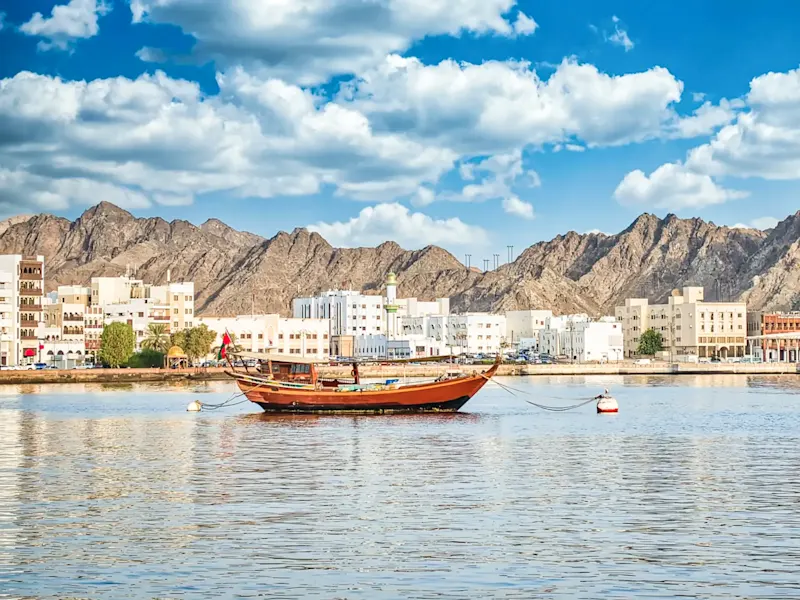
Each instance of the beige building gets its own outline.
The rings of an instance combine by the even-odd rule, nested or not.
[[[0,365],[11,366],[34,363],[38,361],[40,352],[40,342],[43,319],[44,275],[44,256],[0,255]]]
[[[662,335],[665,350],[678,360],[683,356],[695,356],[699,358],[726,357],[741,357],[745,355],[747,326],[746,305],[742,302],[704,302],[702,287],[684,287],[682,291],[674,290],[667,304],[650,305],[647,299],[639,298],[626,299],[624,306],[616,307],[615,316],[622,323],[625,356],[635,356],[643,331],[653,328]]]

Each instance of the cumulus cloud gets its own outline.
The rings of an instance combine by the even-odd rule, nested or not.
[[[438,220],[419,212],[412,212],[406,207],[398,203],[384,203],[363,208],[358,215],[347,221],[330,223],[322,222],[307,226],[309,230],[317,232],[332,244],[339,247],[369,246],[378,244],[387,240],[392,240],[407,248],[419,248],[430,244],[456,246],[468,245],[475,246],[487,244],[487,234],[481,227],[464,224],[459,218],[442,219]]]
[[[617,189],[615,196],[622,202],[650,203],[670,208],[714,204],[741,197],[744,193],[723,188],[716,182],[716,178],[759,178],[771,180],[800,180],[800,69],[779,73],[771,72],[755,78],[750,82],[750,91],[742,101],[721,102],[717,109],[705,104],[698,109],[698,120],[686,119],[683,126],[692,131],[706,129],[710,124],[724,122],[735,112],[732,122],[719,129],[708,142],[690,150],[684,162],[663,165],[648,178],[640,170],[629,173]],[[658,184],[667,181],[679,183],[679,187],[670,190],[668,185]]]
[[[517,196],[513,194],[503,199],[502,204],[503,208],[506,213],[528,219],[534,219],[534,212],[532,204],[521,200]]]
[[[621,204],[629,206],[663,208],[673,210],[688,208],[698,208],[723,203],[729,200],[748,196],[746,192],[727,189],[717,184],[710,176],[692,172],[679,163],[670,163],[661,166],[648,176],[641,169],[629,172],[615,190],[614,196]]]
[[[145,21],[175,25],[197,40],[194,49],[195,59],[200,62],[211,60],[222,66],[238,65],[295,83],[312,84],[324,82],[332,75],[357,73],[379,62],[386,54],[406,51],[414,42],[430,35],[459,35],[463,34],[512,36],[532,34],[536,28],[535,21],[517,9],[515,0],[380,0],[368,2],[361,0],[265,0],[248,2],[233,0],[131,0],[131,10],[134,23]]]
[[[777,218],[767,216],[754,219],[748,223],[738,223],[732,226],[732,228],[751,229],[767,230],[775,227],[780,222]]]
[[[2,11],[0,11],[0,31],[2,31],[5,26],[5,23],[6,13]]]
[[[38,43],[38,48],[43,51],[52,49],[67,50],[75,40],[86,39],[96,36],[99,31],[98,18],[111,11],[111,5],[106,3],[102,0],[71,0],[67,5],[57,5],[52,8],[50,17],[45,17],[37,11],[29,21],[20,26],[20,30],[23,34],[45,38]]]
[[[0,81],[0,164],[10,171],[52,181],[43,189],[58,190],[61,180],[90,180],[118,187],[121,194],[132,193],[138,203],[144,197],[157,202],[186,203],[191,196],[221,190],[240,197],[263,197],[314,194],[325,184],[348,196],[395,197],[411,194],[427,181],[434,182],[454,165],[458,155],[450,149],[421,143],[397,134],[374,132],[365,116],[351,107],[321,102],[308,91],[277,80],[259,80],[237,69],[219,77],[220,94],[206,97],[195,83],[171,79],[161,72],[131,80],[124,78],[78,82],[24,72]],[[64,197],[70,202],[112,200],[85,188],[76,188]],[[21,203],[25,196],[9,195]]]
[[[614,32],[608,37],[608,41],[613,44],[623,47],[626,52],[627,52],[633,49],[635,44],[631,40],[626,30],[620,27],[620,21],[617,16],[613,16],[612,20],[614,24]]]
[[[499,154],[488,157],[476,162],[465,162],[460,165],[459,172],[463,180],[477,183],[468,183],[457,193],[452,192],[439,195],[442,199],[455,201],[478,202],[499,199],[506,213],[531,219],[533,215],[533,208],[531,204],[523,201],[511,190],[514,185],[536,187],[542,185],[539,176],[534,170],[526,170],[523,166],[521,150],[506,154]]]
[[[337,100],[350,103],[368,116],[377,130],[390,131],[402,130],[415,137],[448,146],[466,154],[486,155],[528,145],[569,144],[576,146],[615,146],[670,135],[680,120],[672,105],[681,99],[683,84],[664,68],[656,67],[643,72],[612,76],[601,72],[594,66],[566,58],[546,80],[541,79],[529,63],[488,61],[477,65],[446,60],[434,65],[424,65],[418,58],[390,55],[379,67],[364,72],[356,79],[342,86]]]

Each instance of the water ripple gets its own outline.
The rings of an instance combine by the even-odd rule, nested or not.
[[[556,398],[583,398],[611,385],[622,406],[619,416],[595,416],[590,406],[574,413],[541,413],[489,385],[467,406],[468,414],[376,417],[267,416],[245,405],[225,413],[186,414],[183,407],[200,393],[208,402],[223,401],[232,391],[228,384],[169,386],[32,386],[0,392],[0,598],[103,598],[126,599],[204,597],[259,598],[675,598],[798,598],[800,553],[800,385],[796,378],[737,377],[656,377],[515,379],[512,384],[556,405]]]

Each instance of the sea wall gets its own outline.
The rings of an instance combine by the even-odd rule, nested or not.
[[[800,375],[800,365],[783,363],[745,364],[740,363],[684,364],[655,363],[648,365],[637,365],[627,362],[604,364],[573,364],[501,365],[498,375],[512,376],[625,375],[694,375],[701,374]],[[170,370],[158,369],[107,369],[19,371],[0,370],[0,384],[59,383],[161,382],[195,380],[229,380],[224,368]],[[434,377],[440,375],[447,367],[443,365],[422,364],[418,365],[380,365],[362,366],[359,371],[363,378],[376,379],[399,377]],[[332,377],[349,377],[350,368],[341,366],[320,368],[321,375]],[[489,365],[464,365],[463,370],[468,373],[483,371]]]

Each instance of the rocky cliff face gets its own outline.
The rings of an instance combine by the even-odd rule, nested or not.
[[[455,310],[505,310],[519,308],[551,308],[557,312],[608,313],[626,297],[639,296],[662,301],[673,289],[688,285],[703,285],[708,299],[745,298],[753,309],[800,309],[800,212],[787,218],[770,232],[722,227],[698,219],[658,218],[646,213],[617,235],[569,233],[529,247],[514,262],[487,273],[465,268],[453,255],[435,246],[407,252],[391,241],[374,248],[335,249],[318,235],[301,228],[266,239],[250,233],[236,231],[214,218],[197,227],[185,221],[167,222],[159,218],[139,219],[111,204],[101,202],[74,221],[48,215],[16,217],[0,223],[0,253],[45,254],[46,262],[47,288],[66,283],[87,283],[92,276],[116,276],[132,269],[138,278],[163,283],[170,268],[174,279],[195,281],[198,313],[222,315],[246,314],[255,311],[289,314],[291,297],[344,286],[378,294],[387,271],[399,273],[399,295],[423,298],[450,297]]]

